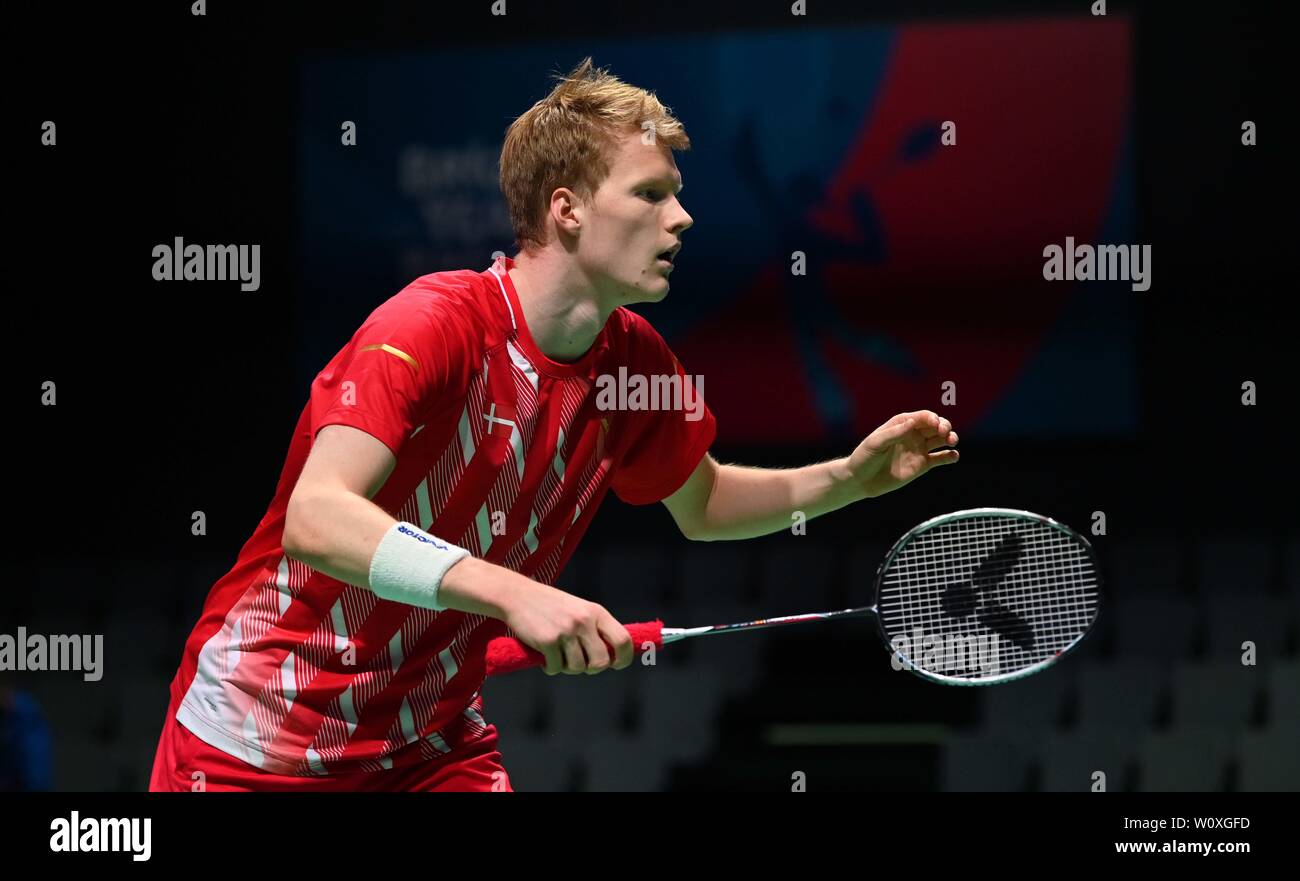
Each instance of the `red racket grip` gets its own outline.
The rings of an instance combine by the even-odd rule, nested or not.
[[[533,667],[544,666],[545,659],[541,653],[527,646],[518,639],[503,636],[495,638],[488,643],[486,656],[487,666],[486,676],[490,677]],[[646,641],[652,642],[657,649],[663,647],[662,636],[663,623],[660,619],[650,622],[635,623],[624,625],[634,644],[634,650],[639,650]]]

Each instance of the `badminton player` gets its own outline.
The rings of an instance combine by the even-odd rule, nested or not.
[[[893,490],[957,457],[951,423],[930,411],[898,414],[844,458],[785,471],[718,464],[709,454],[716,421],[660,334],[628,307],[666,297],[675,258],[693,221],[678,198],[683,183],[672,154],[690,147],[684,127],[656,97],[584,61],[507,129],[500,160],[500,179],[519,249],[485,269],[440,272],[420,277],[377,308],[314,380],[269,509],[228,573],[213,586],[175,676],[151,780],[153,790],[509,790],[510,784],[480,695],[488,640],[509,633],[544,654],[547,674],[594,674],[631,665],[635,648],[619,621],[603,607],[552,587],[610,489],[632,505],[663,502],[687,539],[741,539],[789,528],[794,510],[811,517]],[[661,396],[659,409],[612,408],[599,402],[600,377],[618,377],[676,378],[681,393]]]

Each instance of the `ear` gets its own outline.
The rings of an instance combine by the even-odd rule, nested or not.
[[[582,202],[574,191],[566,187],[559,187],[552,193],[549,206],[549,216],[560,233],[571,236],[576,236],[580,231],[584,211]]]

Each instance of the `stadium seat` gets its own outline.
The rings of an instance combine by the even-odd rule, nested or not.
[[[1183,727],[1221,726],[1236,729],[1244,728],[1250,721],[1265,679],[1264,669],[1259,666],[1244,666],[1238,661],[1186,664],[1173,671],[1173,705],[1172,724]]]
[[[759,681],[763,667],[767,643],[766,634],[761,632],[737,632],[697,638],[691,648],[693,663],[719,672],[722,692],[728,696],[739,696],[749,693]],[[711,616],[706,610],[700,621],[711,621],[726,613],[721,609]],[[741,614],[736,620],[749,617]],[[719,618],[718,624],[728,619]],[[670,650],[676,650],[678,646],[672,646]]]
[[[1046,731],[1059,726],[1065,706],[1074,690],[1074,673],[1066,666],[1058,666],[1045,673],[991,688],[979,689],[981,707],[980,722],[983,731],[989,732],[1014,730],[1025,731]]]
[[[640,702],[640,734],[645,740],[663,743],[666,755],[675,760],[687,762],[696,760],[712,747],[722,702],[722,678],[718,671],[708,669],[680,670],[661,665],[637,669],[636,684]]]
[[[1031,739],[1027,737],[1016,737],[1007,733],[991,734],[975,733],[955,733],[941,746],[940,777],[943,792],[1005,792],[1022,791],[1026,785],[1032,760]]]
[[[1146,792],[1212,792],[1225,790],[1226,768],[1230,756],[1233,736],[1223,729],[1194,727],[1166,732],[1152,732],[1145,736],[1139,751],[1138,790]]]
[[[1300,597],[1300,535],[1293,534],[1287,538],[1284,553],[1285,579],[1285,586],[1288,592],[1294,597]]]
[[[652,616],[672,594],[675,563],[670,552],[659,547],[644,545],[611,545],[598,553],[595,559],[591,589],[593,599],[606,607],[621,621],[640,620],[648,615]]]
[[[753,553],[735,543],[691,543],[686,545],[678,558],[679,576],[682,601],[689,604],[704,601],[727,603],[738,607],[752,604],[756,594]]]
[[[1196,632],[1197,617],[1196,606],[1190,598],[1135,595],[1124,597],[1113,604],[1110,612],[1115,620],[1115,655],[1120,658],[1146,658],[1174,662],[1190,657]]]
[[[1036,756],[1042,771],[1039,789],[1048,792],[1090,792],[1097,782],[1093,776],[1098,772],[1104,773],[1105,792],[1123,791],[1127,784],[1135,737],[1132,732],[1110,727],[1092,727],[1064,732],[1045,732],[1035,740]]]
[[[1116,543],[1106,556],[1105,567],[1112,595],[1127,596],[1138,594],[1172,595],[1180,592],[1184,576],[1180,550],[1176,541],[1170,537]]]
[[[549,714],[551,690],[547,687],[554,677],[547,677],[539,671],[533,670],[514,673],[486,680],[482,688],[485,720],[497,726],[503,737],[516,734],[537,734],[539,726]]]
[[[1206,620],[1209,638],[1208,648],[1211,657],[1225,660],[1240,659],[1243,651],[1242,643],[1248,640],[1254,643],[1258,658],[1276,657],[1282,654],[1292,622],[1291,612],[1284,599],[1261,594],[1233,593],[1229,591],[1218,591],[1206,597]]]
[[[608,670],[599,674],[574,676],[562,675],[546,678],[545,686],[550,693],[552,704],[549,731],[564,740],[579,744],[596,737],[612,736],[620,732],[629,710],[629,702],[633,699],[631,678],[637,671],[630,668],[623,670]]]
[[[1274,546],[1269,542],[1252,538],[1237,537],[1216,539],[1201,545],[1197,551],[1198,572],[1197,577],[1199,591],[1205,596],[1225,590],[1234,594],[1267,592],[1271,590],[1274,572],[1273,561]]]
[[[575,767],[575,756],[572,745],[555,736],[501,733],[498,747],[502,757],[502,763],[510,778],[512,788],[518,791],[559,792],[571,790]]]
[[[759,585],[759,602],[766,617],[807,612],[828,611],[836,602],[839,587],[833,581],[837,574],[837,555],[833,547],[804,536],[782,535],[780,541],[766,543],[760,553],[758,581]],[[868,597],[864,595],[861,605],[869,605]]]
[[[585,768],[585,792],[652,792],[662,790],[666,776],[666,769],[658,750],[645,740],[622,737],[602,737],[583,743],[581,760]]]
[[[1274,663],[1267,671],[1268,691],[1268,718],[1271,725],[1279,725],[1300,726],[1300,659]]]
[[[1107,664],[1090,664],[1082,666],[1078,673],[1079,701],[1077,725],[1083,728],[1117,726],[1129,729],[1150,725],[1154,720],[1166,677],[1165,668],[1161,665],[1144,661],[1117,661]]]
[[[1293,792],[1300,791],[1300,749],[1296,748],[1300,740],[1300,724],[1273,725],[1261,731],[1247,732],[1239,738],[1237,751],[1238,773],[1237,790],[1247,792],[1278,791]]]

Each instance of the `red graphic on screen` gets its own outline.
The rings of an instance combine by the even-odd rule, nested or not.
[[[722,439],[812,443],[843,431],[863,436],[896,412],[927,408],[942,410],[969,429],[1014,385],[1077,287],[1042,280],[1043,247],[1070,237],[1095,243],[1108,211],[1126,137],[1130,110],[1130,23],[1122,17],[1104,21],[1090,18],[992,25],[944,24],[902,28],[863,127],[828,183],[811,185],[800,177],[783,185],[764,178],[761,141],[743,125],[736,140],[737,167],[780,232],[779,258],[748,280],[746,295],[673,341],[675,350],[692,372],[705,375]],[[939,406],[942,382],[960,381],[956,408]],[[807,253],[807,276],[792,276],[790,253]],[[938,140],[947,121],[955,124],[955,146]]]

